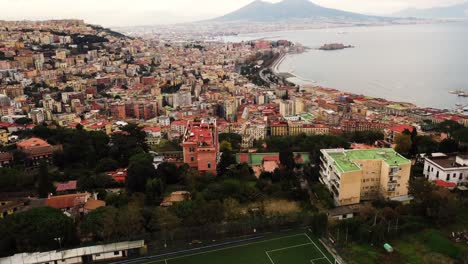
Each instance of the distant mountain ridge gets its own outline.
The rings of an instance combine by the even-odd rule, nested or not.
[[[405,17],[428,18],[468,18],[468,2],[463,3],[445,7],[437,7],[425,9],[420,9],[412,8],[403,10],[394,14],[394,16]]]
[[[210,21],[226,22],[227,21],[269,21],[295,19],[333,18],[340,18],[360,20],[364,20],[371,19],[376,17],[324,7],[317,5],[308,0],[284,0],[278,3],[273,3],[257,0],[248,5],[226,15],[214,19]]]

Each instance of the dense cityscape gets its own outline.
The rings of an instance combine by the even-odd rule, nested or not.
[[[199,249],[220,254],[211,256],[215,263],[417,263],[466,263],[468,256],[468,199],[468,113],[462,108],[455,110],[420,107],[412,103],[392,101],[309,84],[295,84],[276,68],[285,55],[307,52],[307,47],[287,40],[257,40],[238,42],[215,40],[188,40],[185,31],[162,37],[151,34],[124,34],[79,20],[46,20],[42,21],[0,21],[0,263],[86,263],[136,258],[135,263],[205,263]],[[292,260],[276,251],[305,245],[312,246],[310,255],[301,252]],[[236,260],[223,259],[240,252],[222,252],[224,247],[240,248],[245,244],[248,249]],[[270,247],[261,243],[285,238]],[[266,260],[251,260],[257,254]],[[195,259],[182,259],[193,253]]]

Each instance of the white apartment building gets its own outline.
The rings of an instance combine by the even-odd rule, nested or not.
[[[428,180],[433,181],[440,180],[444,181],[448,183],[453,183],[457,185],[463,185],[468,184],[468,155],[461,155],[451,156],[441,153],[435,153],[430,157],[426,157],[424,165],[424,175]]]

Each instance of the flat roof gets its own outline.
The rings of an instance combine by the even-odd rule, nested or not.
[[[388,165],[393,166],[410,163],[410,161],[399,154],[391,148],[384,148],[382,149],[375,149],[345,150],[342,152],[332,152],[328,153],[332,159],[336,162],[338,170],[343,172],[356,171],[361,169],[355,162],[361,160],[382,160],[388,164]]]

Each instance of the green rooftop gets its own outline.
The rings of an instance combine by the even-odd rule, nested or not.
[[[304,113],[299,115],[302,120],[306,121],[310,121],[316,118],[315,117],[313,114],[309,113]]]
[[[389,166],[395,166],[410,163],[410,161],[399,154],[391,148],[386,148],[384,149],[377,149],[355,150],[347,150],[344,152],[333,153],[329,153],[332,159],[336,162],[338,170],[342,172],[346,172],[360,170],[360,167],[354,162],[361,160],[375,160],[373,159],[384,160]]]
[[[240,163],[244,162],[248,163],[250,165],[261,165],[264,157],[279,157],[279,153],[237,153],[236,156],[237,163]],[[293,153],[295,160],[296,158],[296,162],[300,164],[304,164],[310,162],[310,154],[306,152],[295,152]]]

